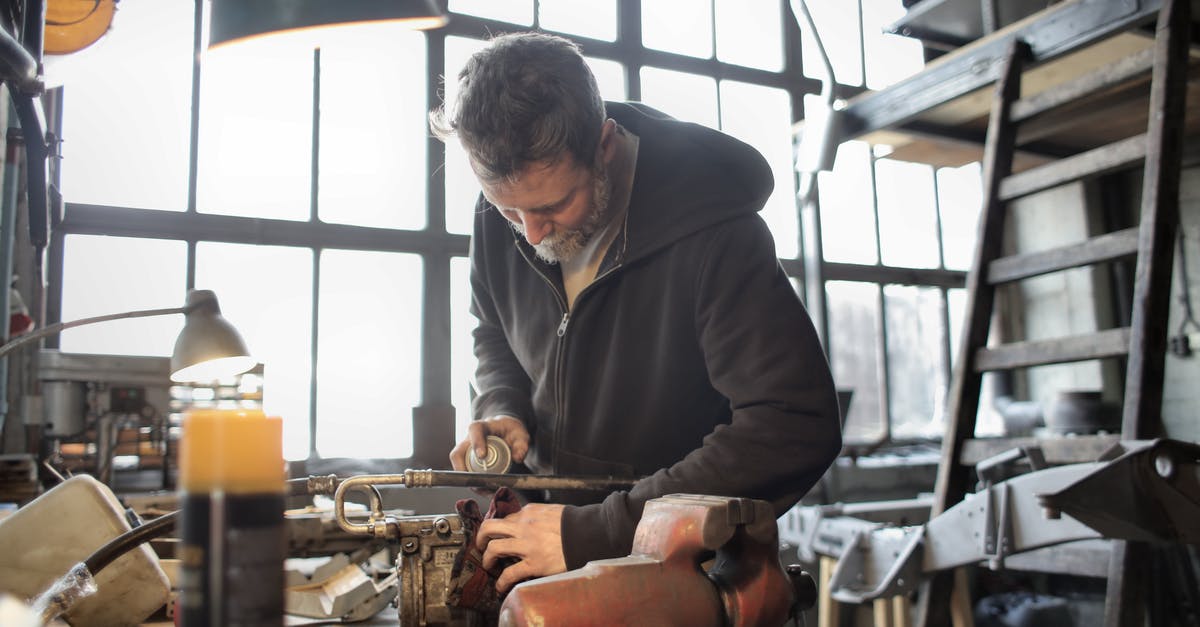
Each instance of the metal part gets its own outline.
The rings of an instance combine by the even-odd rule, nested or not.
[[[582,616],[609,624],[703,625],[782,625],[792,610],[794,586],[784,572],[777,555],[777,533],[772,506],[764,501],[713,496],[673,495],[648,501],[636,532],[632,554],[623,558],[595,561],[578,570],[520,584],[509,595],[501,608],[500,625],[552,625],[578,623]],[[713,568],[705,574],[698,565],[714,551],[716,555]]]
[[[341,569],[329,579],[323,582],[288,588],[285,592],[285,607],[288,614],[312,618],[340,620],[348,622],[367,619],[378,613],[394,600],[399,576],[395,573],[378,582],[366,574],[359,565],[350,564]]]
[[[445,602],[454,559],[466,542],[460,517],[455,514],[398,518],[393,528],[399,539],[401,550],[396,563],[399,580],[396,599],[399,610],[399,625],[448,625],[459,626],[482,625],[483,620],[479,613],[471,610],[447,606]]]
[[[1200,444],[1161,439],[1147,442],[1122,442],[1124,454],[1070,485],[1039,496],[1039,504],[1058,510],[1083,522],[1105,536],[1130,540],[1200,543]]]
[[[840,601],[857,603],[911,591],[922,575],[983,561],[993,569],[1002,568],[1010,556],[1073,541],[1105,538],[1200,543],[1200,530],[1194,522],[1200,519],[1200,445],[1170,440],[1123,442],[1124,454],[1110,461],[1067,465],[1040,470],[986,486],[922,526],[895,527],[858,519],[824,515],[820,508],[801,508],[800,519],[811,528],[799,550],[801,558],[820,554],[840,557],[830,581],[833,597]],[[1004,462],[1021,457],[1015,454],[1000,456]]]
[[[367,522],[359,523],[348,521],[345,512],[345,497],[349,492],[357,490],[369,490],[375,493],[373,499],[379,498],[375,486],[392,485],[412,488],[435,487],[475,487],[495,490],[501,487],[531,490],[574,490],[613,491],[629,489],[638,480],[631,478],[573,476],[551,476],[485,473],[410,469],[401,474],[358,475],[341,481],[334,493],[334,516],[340,527],[348,532],[373,536],[379,538],[395,538],[396,519],[383,513],[373,500],[372,509],[375,514]]]
[[[469,471],[479,473],[491,473],[504,474],[508,472],[511,466],[511,451],[504,439],[490,434],[486,439],[486,455],[484,459],[479,459],[473,446],[467,455],[467,466]]]

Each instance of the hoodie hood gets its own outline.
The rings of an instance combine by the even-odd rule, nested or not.
[[[629,204],[623,263],[631,263],[700,230],[724,221],[760,211],[774,188],[773,175],[765,159],[752,147],[728,135],[694,123],[679,121],[643,104],[606,102],[608,116],[640,138],[636,168]]]

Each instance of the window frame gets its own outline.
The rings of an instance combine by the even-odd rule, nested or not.
[[[187,200],[185,212],[67,202],[55,220],[47,256],[46,322],[61,320],[64,242],[69,233],[183,240],[187,244],[187,289],[194,287],[197,242],[204,241],[303,247],[313,250],[313,280],[311,341],[312,375],[309,403],[310,455],[297,472],[327,473],[398,471],[418,464],[445,468],[455,429],[451,374],[451,259],[467,256],[469,236],[446,231],[445,148],[432,134],[424,144],[426,175],[426,226],[418,231],[325,223],[318,219],[317,180],[319,157],[320,50],[314,50],[312,186],[308,220],[295,221],[207,214],[197,212],[197,149],[200,119],[200,56],[206,0],[195,0]],[[322,459],[316,451],[318,336],[321,250],[328,248],[419,254],[423,270],[420,372],[421,405],[413,409],[413,457],[381,460]],[[641,69],[647,66],[703,75],[720,82],[729,80],[782,89],[789,95],[793,124],[804,118],[804,96],[821,92],[821,82],[803,75],[800,29],[787,0],[778,0],[782,28],[783,64],[777,72],[719,61],[715,41],[711,58],[699,58],[643,47],[641,39],[641,0],[616,0],[616,38],[611,42],[555,32],[579,43],[589,57],[611,60],[623,65],[627,99],[641,100]],[[966,273],[943,268],[920,269],[828,262],[821,257],[819,202],[798,210],[799,257],[779,260],[788,275],[798,282],[823,342],[829,337],[823,282],[831,280],[863,281],[879,285],[880,319],[884,319],[882,286],[891,282],[941,288],[943,317],[947,317],[946,289],[964,285]],[[444,71],[446,38],[451,36],[485,39],[495,33],[540,29],[538,2],[534,1],[534,24],[525,26],[455,12],[444,28],[425,32],[426,110],[441,105],[441,77]],[[61,90],[48,92],[46,102],[52,133],[62,136]],[[846,99],[864,90],[862,85],[838,84],[836,95]],[[882,422],[889,426],[886,375],[882,382]],[[866,74],[861,27],[862,0],[859,4],[859,44],[863,78]],[[941,210],[938,206],[939,255],[941,259]],[[878,245],[878,202],[873,202]],[[57,183],[57,168],[51,168],[52,180]],[[57,339],[52,337],[46,346],[57,347]],[[710,0],[714,16],[717,0]]]

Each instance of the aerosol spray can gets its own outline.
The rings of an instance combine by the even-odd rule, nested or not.
[[[467,457],[467,467],[470,472],[493,473],[507,473],[511,466],[511,452],[506,442],[498,436],[489,435],[486,440],[487,454],[483,459],[478,458],[474,446],[470,450]]]
[[[283,624],[283,564],[285,556],[284,516],[285,476],[281,437],[281,420],[252,410],[203,410],[190,412],[185,418],[180,458],[180,483],[183,491],[182,512],[182,573],[179,622],[183,627],[277,627]]]

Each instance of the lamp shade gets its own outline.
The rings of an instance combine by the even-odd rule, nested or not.
[[[220,313],[220,308],[214,293],[208,290],[193,290],[188,293],[184,308],[185,324],[176,341],[171,359],[171,380],[177,382],[209,381],[247,371],[255,365],[255,360],[251,357],[244,341],[238,332]]]
[[[209,48],[262,35],[370,22],[374,23],[393,22],[410,29],[436,28],[445,24],[446,19],[433,0],[212,0],[210,22]]]

